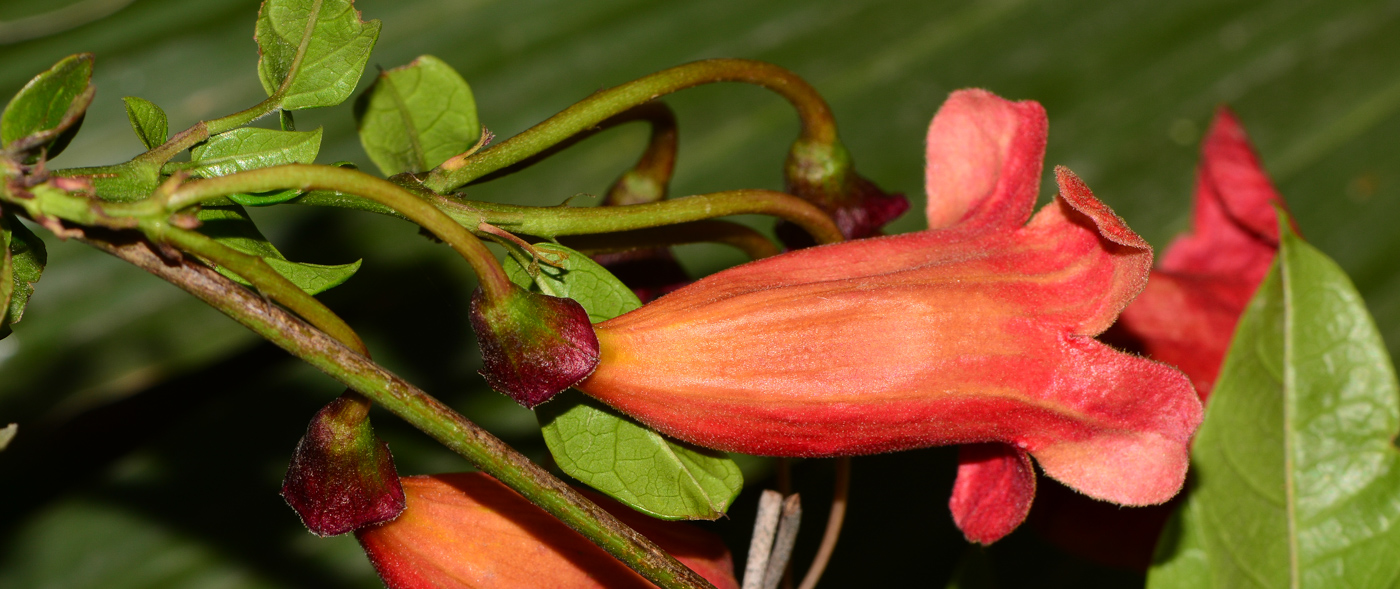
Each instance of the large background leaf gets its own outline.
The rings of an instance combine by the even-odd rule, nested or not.
[[[484,125],[506,138],[598,89],[696,58],[745,57],[774,61],[805,76],[830,100],[859,169],[888,189],[906,191],[916,205],[895,229],[921,227],[922,143],[928,121],[949,91],[970,85],[1045,104],[1051,120],[1048,164],[1067,164],[1158,248],[1187,226],[1197,141],[1217,103],[1229,102],[1241,116],[1308,238],[1352,276],[1392,350],[1400,346],[1400,234],[1400,160],[1400,9],[1393,0],[1158,1],[786,0],[755,2],[357,0],[355,8],[385,24],[370,63],[392,68],[425,53],[440,56],[471,84]],[[351,542],[313,541],[276,495],[282,469],[309,416],[341,390],[275,352],[263,352],[241,328],[181,292],[73,242],[49,240],[51,261],[17,332],[0,345],[0,422],[20,421],[22,432],[0,457],[0,477],[26,481],[0,509],[0,587],[25,587],[33,552],[19,553],[56,514],[98,502],[216,556],[237,587],[380,586]],[[292,259],[366,259],[359,277],[321,296],[365,336],[376,358],[540,459],[546,456],[533,416],[483,386],[463,309],[474,286],[458,257],[401,222],[359,214],[274,208],[251,211],[265,233]],[[164,107],[173,130],[246,108],[265,98],[251,39],[257,0],[139,0],[106,19],[58,35],[1,48],[0,91],[7,95],[65,55],[93,50],[98,96],[76,141],[55,166],[108,164],[144,150],[129,128],[120,96],[142,96]],[[924,586],[948,579],[964,546],[946,511],[956,452],[937,449],[857,459],[848,528],[828,573],[831,586]],[[721,84],[666,98],[681,118],[681,147],[673,195],[739,187],[781,188],[781,162],[797,126],[789,106],[761,89]],[[553,205],[579,192],[599,194],[639,155],[648,132],[640,125],[604,133],[518,176],[468,189],[474,198]],[[1141,575],[1097,570],[1044,547],[1027,528],[990,549],[1002,586],[1142,585]],[[461,470],[465,464],[388,416],[374,418],[405,473]],[[371,170],[345,106],[297,112],[299,129],[325,128],[320,161],[351,160]],[[810,557],[829,492],[830,468],[823,460],[799,464],[795,480],[810,514],[798,546],[798,567]],[[76,572],[124,547],[118,534],[90,545],[42,544],[73,566],[51,570],[53,587],[77,586]],[[706,525],[725,535],[742,561],[756,491],[773,485],[756,470],[726,520]],[[99,407],[143,417],[93,439],[62,428]],[[696,275],[741,261],[721,246],[679,247],[680,260]],[[0,20],[51,9],[53,2],[2,2]],[[40,425],[81,443],[64,453]],[[143,464],[154,474],[138,483],[131,473]],[[159,412],[140,399],[163,399]],[[224,386],[233,373],[243,388]]]
[[[1284,235],[1279,260],[1243,316],[1192,449],[1192,490],[1163,539],[1149,585],[1153,589],[1208,587],[1393,587],[1400,579],[1400,562],[1392,557],[1400,547],[1400,453],[1392,443],[1400,429],[1400,394],[1393,365],[1360,297],[1340,269],[1324,255],[1291,234]]]

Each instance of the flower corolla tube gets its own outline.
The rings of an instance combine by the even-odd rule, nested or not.
[[[1033,457],[1045,474],[1088,496],[1124,505],[1160,504],[1179,492],[1187,469],[1189,441],[1201,419],[1201,405],[1188,379],[1173,367],[1120,351],[1095,340],[1144,287],[1152,261],[1151,249],[1068,169],[1056,168],[1059,196],[1035,213],[1047,130],[1046,113],[1036,102],[1009,102],[983,90],[956,91],[935,116],[928,133],[926,179],[928,230],[895,236],[877,237],[795,251],[722,271],[596,326],[601,363],[577,388],[668,435],[703,446],[751,454],[789,456],[856,455],[953,444],[964,444],[950,508],[970,540],[986,543],[1002,537],[1024,520],[1035,492]]]
[[[377,572],[390,589],[510,589],[524,587],[545,587],[561,589],[640,589],[655,586],[578,533],[494,478],[479,472],[407,477],[402,479],[408,506],[395,521],[356,530],[356,535]],[[657,520],[604,497],[589,494],[590,498],[654,542],[720,589],[738,589],[729,552],[719,537],[687,523]]]

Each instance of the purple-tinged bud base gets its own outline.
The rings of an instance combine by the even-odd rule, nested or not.
[[[322,408],[312,420],[304,437],[299,441],[283,482],[282,495],[312,533],[322,537],[343,534],[364,526],[393,520],[405,509],[405,498],[388,446],[374,435],[367,414],[367,401],[345,394]]]
[[[839,143],[832,145],[820,145],[800,140],[792,146],[785,164],[785,183],[787,191],[817,206],[827,212],[847,239],[858,239],[880,235],[884,226],[908,210],[909,204],[904,194],[889,194],[855,172],[849,154]],[[784,223],[777,228],[779,236],[792,250],[815,245],[810,236],[792,224]]]
[[[599,362],[599,344],[586,311],[574,300],[534,293],[517,288],[501,300],[489,301],[480,288],[473,294],[470,317],[483,358],[483,368],[480,372],[491,388],[509,396],[527,408],[533,408],[588,377]]]

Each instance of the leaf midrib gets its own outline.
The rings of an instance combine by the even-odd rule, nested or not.
[[[1296,373],[1293,363],[1294,346],[1293,319],[1294,306],[1293,295],[1293,278],[1290,271],[1292,249],[1289,238],[1285,234],[1280,241],[1280,249],[1277,255],[1282,263],[1278,263],[1283,291],[1283,368],[1282,407],[1283,417],[1285,514],[1286,518],[1289,576],[1289,588],[1298,589],[1300,582],[1300,571],[1296,506],[1297,494],[1294,472],[1295,419]]]
[[[305,27],[295,55],[292,62],[289,66],[287,74],[277,92],[279,102],[286,98],[288,92],[298,73],[307,51],[316,26],[318,22],[323,0],[314,0],[308,15],[308,21]]]

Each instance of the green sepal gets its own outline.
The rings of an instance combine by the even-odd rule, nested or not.
[[[261,257],[271,267],[307,293],[314,295],[339,285],[349,279],[361,266],[362,260],[340,265],[322,265],[290,261],[263,236],[241,205],[225,202],[229,204],[202,207],[196,216],[201,222],[200,232],[224,245],[241,252]],[[220,266],[214,265],[217,271],[235,281],[245,285],[251,285],[244,278]]]
[[[361,21],[359,13],[349,0],[266,0],[261,7],[254,35],[260,50],[258,68],[259,78],[268,96],[281,96],[279,104],[282,109],[293,110],[337,105],[346,100],[352,93],[362,74],[380,30],[380,20]]]
[[[47,252],[43,241],[26,227],[13,214],[4,214],[0,219],[0,232],[3,236],[3,265],[0,269],[0,312],[3,316],[0,320],[0,339],[11,334],[11,326],[21,320],[30,297],[34,291],[34,285],[40,278],[47,262]]]
[[[1272,269],[1243,313],[1192,447],[1192,475],[1187,498],[1162,533],[1148,580],[1148,588],[1207,587],[1392,587],[1400,576],[1400,500],[1400,455],[1393,443],[1400,428],[1400,391],[1391,359],[1360,294],[1338,265],[1293,233],[1286,215],[1280,212],[1280,251]]]
[[[168,120],[166,114],[159,106],[148,100],[137,97],[124,97],[123,99],[129,120],[138,138],[148,150],[153,149],[165,143],[168,139]]]
[[[722,516],[742,488],[743,475],[736,463],[725,454],[671,439],[576,391],[568,391],[536,409],[544,439],[557,464],[565,473],[635,509],[661,519],[716,519]],[[545,294],[572,298],[581,304],[594,322],[603,321],[641,306],[635,294],[601,266],[579,252],[553,244],[535,244],[535,248],[550,259],[550,264],[539,264],[536,276],[514,256],[504,265],[510,279],[517,284]]]
[[[381,72],[376,81],[356,100],[355,113],[360,140],[366,152],[385,176],[429,171],[452,157],[473,147],[481,133],[475,102],[470,86],[453,68],[436,57],[425,55],[404,66]]]
[[[47,147],[47,157],[52,158],[63,150],[76,132],[96,91],[90,82],[95,57],[90,53],[80,53],[66,57],[50,68],[31,79],[11,100],[0,115],[0,142],[9,153],[24,156],[27,161],[36,161],[41,148]]]

